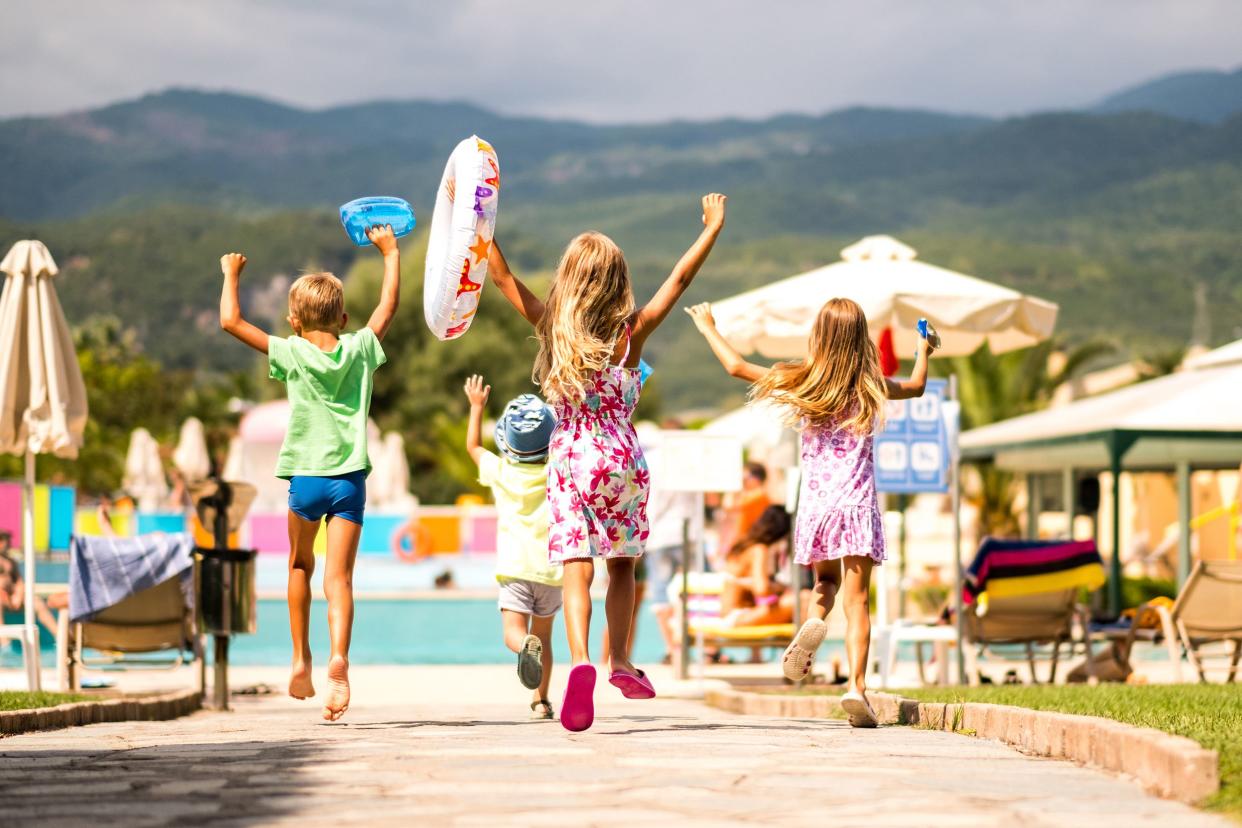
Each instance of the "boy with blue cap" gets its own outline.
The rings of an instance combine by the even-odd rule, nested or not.
[[[562,567],[549,563],[548,546],[549,511],[546,497],[548,448],[556,419],[550,407],[534,394],[524,394],[509,402],[495,426],[495,440],[500,456],[485,449],[481,443],[483,413],[490,391],[478,374],[468,378],[464,389],[471,406],[466,443],[469,454],[479,468],[479,482],[492,490],[498,516],[496,577],[500,585],[498,605],[502,615],[505,644],[518,655],[517,675],[524,686],[535,692],[531,705],[533,719],[554,719],[554,712],[548,698],[552,664],[551,635],[553,621],[562,604]]]

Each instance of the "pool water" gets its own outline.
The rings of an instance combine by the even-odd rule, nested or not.
[[[494,600],[472,598],[438,599],[358,599],[355,603],[355,617],[350,656],[352,664],[483,664],[508,662],[515,657],[503,644],[500,613]],[[287,664],[291,655],[287,605],[283,600],[267,599],[258,602],[258,633],[234,637],[229,658],[235,664],[258,665]],[[645,608],[640,612],[634,659],[645,664],[662,659],[664,652],[663,644],[651,613]],[[323,661],[329,651],[326,601],[316,600],[311,609],[311,650]],[[554,659],[563,662],[569,660],[562,615],[558,615],[553,627]],[[592,654],[598,656],[605,615],[602,601],[595,604],[592,620]]]

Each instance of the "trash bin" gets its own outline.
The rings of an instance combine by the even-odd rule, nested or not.
[[[197,589],[200,631],[213,636],[227,636],[237,634],[254,634],[257,629],[257,601],[255,575],[255,562],[256,554],[254,550],[201,548],[196,549],[198,556],[198,580]]]

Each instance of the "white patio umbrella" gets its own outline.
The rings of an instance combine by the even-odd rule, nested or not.
[[[59,270],[44,243],[37,241],[18,241],[0,263],[0,269],[8,275],[0,299],[0,451],[25,455],[25,484],[23,502],[22,539],[24,549],[25,619],[20,631],[29,690],[40,688],[38,632],[34,612],[35,565],[33,497],[35,481],[35,454],[48,453],[67,458],[75,458],[81,445],[88,412],[86,393],[69,328],[52,282]],[[5,635],[19,631],[4,628]]]
[[[180,472],[188,485],[205,479],[210,473],[210,461],[203,424],[198,418],[190,417],[183,422],[180,430],[178,443],[172,457],[175,466]]]
[[[159,510],[168,495],[169,490],[157,442],[145,428],[137,428],[132,433],[126,456],[122,487],[135,501],[139,511],[150,512]]]
[[[874,339],[886,326],[892,329],[897,355],[912,355],[917,345],[916,323],[925,317],[939,330],[942,340],[941,356],[969,355],[985,341],[997,353],[1029,346],[1049,338],[1055,326],[1058,305],[970,276],[918,261],[914,249],[889,236],[869,236],[840,251],[843,260],[715,303],[712,308],[720,331],[732,345],[744,353],[756,352],[773,359],[803,358],[811,327],[824,302],[838,296],[858,301],[867,317]]]
[[[417,501],[410,492],[410,473],[402,435],[396,432],[388,432],[376,447],[372,459],[373,469],[368,481],[368,501],[379,509],[395,512],[407,511],[415,506]]]

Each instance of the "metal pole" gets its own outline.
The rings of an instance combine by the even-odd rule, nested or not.
[[[40,637],[35,614],[35,593],[36,567],[34,543],[34,518],[35,456],[28,448],[25,455],[25,485],[22,521],[22,530],[24,554],[24,609],[23,652],[27,676],[27,686],[30,691],[41,691]]]
[[[1037,539],[1039,534],[1038,527],[1040,504],[1040,481],[1038,475],[1029,471],[1025,476],[1027,495],[1027,505],[1026,538],[1032,540]]]
[[[700,572],[707,573],[707,564],[705,548],[705,525],[701,518],[705,509],[705,494],[698,491],[695,495],[695,525],[697,530],[694,542],[696,549],[697,567]],[[696,646],[699,657],[699,678],[701,683],[705,678],[707,659],[703,630],[700,626],[696,633]]]
[[[1176,571],[1177,585],[1179,590],[1188,578],[1191,566],[1191,526],[1192,515],[1191,468],[1189,462],[1181,461],[1176,464],[1177,495],[1178,503],[1178,555]]]
[[[960,453],[955,433],[954,443],[950,448],[950,474],[951,506],[953,513],[953,555],[955,566],[953,605],[955,614],[957,638],[956,656],[957,662],[958,683],[964,685],[968,683],[965,654],[964,650],[966,645],[964,606],[962,594],[965,576],[961,555],[961,504]],[[957,378],[955,373],[949,376],[948,393],[951,400],[957,401]],[[960,418],[957,430],[960,431]]]
[[[1074,541],[1075,519],[1077,509],[1076,496],[1076,473],[1072,467],[1065,467],[1062,474],[1062,504],[1066,514],[1066,539]]]
[[[680,578],[681,585],[680,596],[681,611],[680,616],[680,651],[678,655],[678,677],[682,680],[688,679],[689,628],[688,614],[689,610],[689,578],[691,563],[691,516],[683,519],[683,533]]]
[[[1108,583],[1108,610],[1115,617],[1121,611],[1121,576],[1122,572],[1121,559],[1121,485],[1120,481],[1121,469],[1121,457],[1118,447],[1110,445],[1111,498],[1111,529],[1112,555],[1110,563],[1110,575]]]

